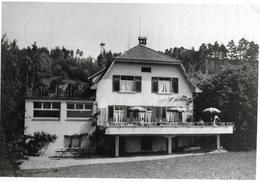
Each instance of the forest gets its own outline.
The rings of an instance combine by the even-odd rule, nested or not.
[[[192,82],[204,92],[194,97],[194,115],[196,120],[199,117],[202,110],[207,107],[215,107],[220,109],[223,113],[221,117],[226,121],[235,123],[235,130],[234,135],[222,138],[224,147],[230,150],[251,150],[256,149],[257,109],[258,67],[258,63],[259,45],[242,37],[236,44],[232,39],[227,45],[218,42],[210,43],[204,43],[196,50],[193,48],[189,49],[182,47],[176,47],[170,48],[160,51],[170,57],[181,60]],[[79,50],[73,51],[60,46],[53,49],[49,49],[45,47],[39,47],[36,42],[26,48],[19,48],[16,40],[9,40],[6,34],[1,38],[1,109],[0,132],[0,169],[15,169],[19,168],[19,160],[26,158],[26,151],[23,147],[25,140],[24,133],[24,104],[26,96],[26,89],[36,87],[43,84],[43,80],[50,79],[50,85],[62,84],[67,80],[72,80],[86,83],[86,87],[89,87],[88,76],[110,65],[115,57],[121,53],[113,53],[111,50],[102,52],[95,58],[89,56],[83,58],[83,52]]]

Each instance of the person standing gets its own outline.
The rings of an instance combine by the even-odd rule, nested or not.
[[[213,121],[213,126],[216,126],[216,122],[219,122],[220,120],[218,116],[216,115],[215,114]]]

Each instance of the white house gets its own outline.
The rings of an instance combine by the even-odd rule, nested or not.
[[[217,135],[217,148],[220,148],[220,134],[229,134],[233,132],[233,127],[222,124],[222,126],[217,126],[205,125],[201,126],[189,121],[193,121],[193,94],[199,90],[190,81],[180,60],[172,59],[165,55],[146,47],[146,37],[139,37],[139,45],[130,49],[121,55],[115,58],[111,65],[106,69],[104,69],[89,78],[95,84],[91,87],[96,90],[96,101],[98,109],[100,112],[98,125],[104,127],[106,138],[114,139],[114,143],[108,142],[102,146],[111,145],[114,149],[114,153],[116,157],[121,153],[164,151],[171,153],[181,147],[189,146],[194,144],[194,137],[184,137],[187,136]]]
[[[120,154],[147,152],[164,152],[171,153],[177,151],[182,148],[196,145],[201,137],[216,136],[216,148],[220,148],[220,134],[233,134],[233,125],[222,122],[214,126],[210,123],[201,124],[193,121],[193,94],[199,91],[190,81],[180,60],[173,59],[161,53],[146,47],[146,37],[139,37],[139,44],[114,59],[110,66],[89,77],[89,79],[93,84],[91,88],[96,91],[95,100],[91,101],[80,98],[66,97],[27,97],[26,104],[25,122],[26,132],[31,134],[37,131],[44,131],[58,136],[57,140],[46,149],[46,155],[52,155],[60,148],[81,148],[88,150],[95,148],[99,151],[107,151],[116,156]],[[94,143],[92,143],[89,136],[96,130],[102,133]],[[92,114],[96,113],[99,113],[96,128]]]

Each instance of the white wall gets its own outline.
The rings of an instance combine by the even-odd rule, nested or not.
[[[180,105],[185,106],[186,102],[167,103],[168,99],[172,97],[176,98],[178,97],[187,96],[188,98],[192,98],[192,91],[178,66],[174,65],[155,65],[139,64],[119,63],[115,62],[110,71],[110,72],[97,83],[96,101],[98,104],[98,108],[107,108],[108,105],[122,105],[133,106],[137,105],[144,106],[171,106]],[[121,93],[112,91],[112,79],[113,75],[125,75],[142,76],[142,91],[139,93]],[[179,93],[165,94],[151,93],[151,77],[175,77],[179,78]],[[151,67],[151,73],[147,73],[141,72],[141,66],[146,67]],[[184,114],[183,120],[186,120],[186,115]],[[192,103],[191,106],[192,109]]]
[[[71,120],[67,119],[66,114],[67,110],[66,107],[66,103],[68,102],[72,102],[72,100],[58,100],[61,104],[60,119],[56,120],[52,120],[34,119],[33,116],[33,102],[36,101],[46,101],[50,102],[54,101],[57,102],[57,100],[37,100],[27,99],[25,102],[25,134],[32,134],[35,132],[39,132],[43,131],[48,133],[50,134],[54,134],[58,137],[57,138],[55,142],[50,144],[44,154],[44,155],[51,156],[49,155],[54,155],[56,150],[60,148],[64,147],[64,135],[69,135],[85,133],[92,133],[95,129],[96,128],[92,126],[92,121],[82,120]],[[82,141],[83,145],[87,143],[86,141]],[[79,101],[84,103],[84,100]]]

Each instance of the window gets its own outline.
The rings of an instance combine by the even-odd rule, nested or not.
[[[134,91],[134,77],[132,76],[121,76],[120,85],[120,91]]]
[[[158,85],[158,93],[169,93],[171,92],[170,88],[171,90],[171,82],[170,78],[159,78]]]
[[[120,122],[124,122],[125,120],[126,113],[125,115],[126,108],[123,106],[108,106],[108,117],[110,122],[116,122],[114,123]]]
[[[36,118],[59,118],[60,116],[60,103],[58,102],[33,102],[34,111],[33,112],[33,117]]]
[[[152,86],[151,85],[152,92],[157,93],[178,93],[178,78],[159,77],[152,77],[152,82],[151,80]]]
[[[116,105],[112,106],[111,104],[109,107],[108,105],[108,119],[109,123],[116,123],[121,122],[134,123],[139,122],[142,124],[146,123],[144,122],[148,122],[157,121],[155,122],[164,121],[169,121],[169,117],[170,119],[172,118],[171,111],[165,107],[147,106],[139,106],[146,109],[148,111],[144,112],[139,112],[136,110],[130,110],[131,106],[132,108],[134,106]]]
[[[153,115],[156,119],[157,120],[161,120],[159,119],[164,120],[166,119],[166,107],[153,107],[153,112],[152,110],[153,114]]]
[[[85,136],[83,135],[65,135],[64,138],[64,148],[68,149],[79,148],[81,147],[82,139]]]
[[[114,109],[114,115],[113,113],[114,117],[113,122],[123,122],[124,120],[124,116],[125,118],[124,113],[124,107],[122,106],[115,106]]]
[[[72,139],[71,143],[72,141],[71,146],[72,148],[76,148],[81,146],[81,137],[79,136],[77,137],[72,137]]]
[[[120,92],[118,91],[125,92],[141,92],[141,80],[142,80],[141,76],[134,76],[118,75],[114,75],[113,78],[113,91],[116,92]]]
[[[182,113],[177,111],[167,111],[167,121],[176,123],[181,122],[182,122]]]
[[[150,74],[151,70],[151,67],[142,67],[141,70],[141,72],[149,72]]]
[[[91,103],[67,103],[67,117],[70,118],[89,118],[92,114],[92,108],[93,104]]]

